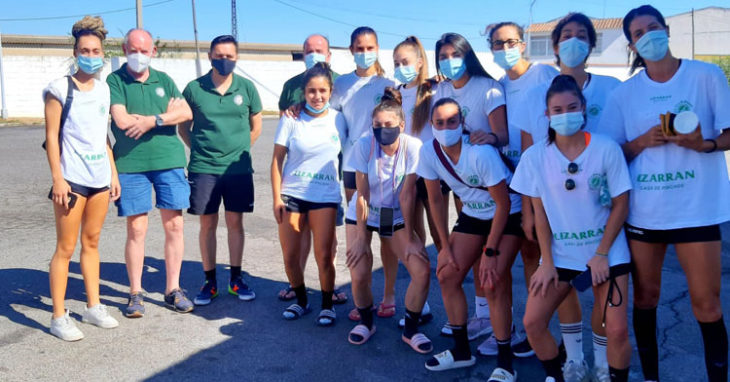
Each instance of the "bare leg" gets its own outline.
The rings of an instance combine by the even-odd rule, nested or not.
[[[110,196],[108,192],[100,192],[87,199],[82,220],[81,235],[81,259],[80,263],[87,296],[87,307],[92,307],[100,303],[99,293],[100,275],[100,262],[98,246],[101,231],[106,215],[108,209]]]
[[[169,294],[172,291],[179,288],[179,280],[184,253],[183,218],[181,210],[176,210],[160,209],[160,213],[164,231],[165,231],[165,244],[164,248],[166,272],[166,287],[165,294]]]
[[[214,270],[216,266],[216,259],[217,245],[216,234],[219,216],[217,214],[206,214],[200,216],[200,226],[199,241],[203,271],[209,271]]]
[[[76,205],[67,212],[66,208],[55,203],[53,204],[56,223],[56,228],[57,242],[55,251],[50,263],[49,272],[49,278],[50,290],[53,306],[53,318],[57,318],[65,315],[65,295],[67,286],[69,265],[71,259],[74,252],[77,241],[83,213],[87,199],[79,196]]]
[[[127,217],[127,238],[125,246],[125,259],[130,286],[130,293],[134,294],[142,291],[142,277],[144,262],[145,244],[145,240],[148,224],[148,215],[146,213]]]

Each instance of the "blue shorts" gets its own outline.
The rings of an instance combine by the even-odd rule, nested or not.
[[[147,213],[152,209],[151,201],[152,197],[151,192],[154,186],[156,201],[155,207],[159,209],[182,210],[189,207],[190,187],[182,167],[173,169],[159,170],[137,173],[119,173],[119,179],[122,191],[120,197],[115,203],[118,208],[118,216],[132,216]]]
[[[189,213],[195,215],[217,214],[222,200],[226,211],[241,213],[248,213],[253,212],[254,206],[254,193],[253,174],[227,174],[219,175],[190,172],[188,178],[191,190]]]

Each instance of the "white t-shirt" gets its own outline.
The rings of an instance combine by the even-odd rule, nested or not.
[[[343,171],[353,172],[355,170],[348,166],[351,148],[360,136],[372,130],[372,113],[374,108],[380,101],[385,88],[389,86],[394,87],[394,82],[387,78],[375,75],[368,77],[360,77],[354,71],[340,76],[335,80],[333,93],[330,101],[333,108],[341,112],[347,124],[347,133],[343,150]]]
[[[445,81],[438,84],[434,97],[432,99],[433,103],[442,98],[450,97],[456,100],[460,105],[465,122],[464,128],[468,131],[473,131],[482,130],[490,133],[492,130],[489,124],[488,116],[492,111],[500,106],[505,105],[505,99],[502,87],[498,82],[490,78],[472,76],[469,80],[461,89],[455,89],[451,81]]]
[[[405,117],[405,133],[420,139],[422,143],[429,142],[433,137],[431,125],[427,120],[419,134],[414,134],[412,123],[417,98],[418,86],[410,88],[400,87],[399,91],[400,91],[402,98],[402,106]]]
[[[461,200],[463,204],[462,212],[468,216],[483,220],[488,220],[492,219],[496,210],[496,204],[487,191],[475,187],[491,187],[506,179],[508,184],[511,174],[500,157],[497,149],[490,145],[472,145],[468,143],[468,137],[464,136],[462,142],[462,150],[457,164],[454,164],[444,152],[445,158],[451,165],[458,176],[472,187],[466,185],[451,175],[438,158],[432,142],[425,143],[422,147],[420,153],[417,174],[427,180],[443,180]],[[521,197],[517,194],[510,194],[511,207],[510,214],[516,213],[521,210]]]
[[[586,124],[584,131],[603,134],[615,139],[614,134],[609,131],[604,131],[599,125],[601,116],[605,107],[606,100],[615,88],[622,82],[614,77],[592,74],[590,74],[590,80],[585,86],[582,91],[586,101]],[[549,124],[549,120],[545,114],[547,108],[545,101],[546,94],[550,86],[550,80],[541,86],[535,88],[532,92],[528,106],[530,110],[527,115],[530,119],[527,128],[521,128],[532,135],[533,143],[547,138]]]
[[[628,220],[629,224],[646,229],[663,230],[703,226],[717,224],[730,220],[730,187],[724,153],[720,151],[709,153],[701,153],[670,143],[643,150],[629,165],[633,185]],[[660,83],[651,80],[645,71],[640,72],[616,88],[607,101],[601,125],[601,131],[610,131],[620,145],[633,140],[660,123],[660,114],[690,110],[697,114],[700,122],[702,135],[705,139],[716,138],[725,129],[730,128],[730,89],[722,71],[715,65],[682,58],[680,68],[668,82]]]
[[[405,134],[400,135],[399,148],[395,156],[390,156],[384,153],[371,134],[365,134],[353,145],[350,165],[357,171],[368,175],[370,196],[367,226],[380,227],[380,207],[387,207],[394,208],[394,225],[404,222],[399,200],[399,196],[403,186],[405,177],[411,174],[415,174],[418,163],[418,157],[422,144],[420,140]],[[357,197],[355,193],[349,204],[346,217],[351,220],[357,220],[356,203]]]
[[[521,153],[521,130],[525,130],[527,125],[527,110],[526,105],[531,101],[528,97],[530,90],[549,82],[560,73],[553,66],[537,63],[533,63],[523,75],[513,81],[505,74],[498,81],[503,87],[506,99],[509,142],[507,146],[502,148],[502,152],[510,159],[515,166],[518,164]]]
[[[107,137],[110,100],[109,88],[105,82],[94,79],[92,89],[88,91],[80,91],[75,87],[73,91],[73,99],[69,113],[62,130],[60,159],[62,174],[66,180],[86,187],[99,188],[109,186],[111,181],[111,170],[110,163],[107,153]],[[66,101],[69,80],[65,77],[51,81],[43,91],[43,100],[48,92],[63,105]]]
[[[595,253],[602,238],[610,213],[610,209],[599,204],[599,187],[605,177],[610,197],[614,198],[631,189],[629,174],[621,148],[609,138],[598,134],[592,134],[590,142],[584,151],[572,162],[578,164],[579,170],[576,174],[569,174],[567,170],[570,162],[559,150],[555,144],[548,145],[546,140],[537,142],[524,152],[511,183],[512,189],[530,197],[541,198],[553,236],[551,243],[553,261],[556,267],[582,271]],[[624,231],[621,228],[609,251],[609,265],[613,266],[630,262],[630,256]],[[565,188],[566,179],[574,179],[576,187],[570,191]]]
[[[298,119],[282,117],[276,131],[274,143],[286,147],[288,151],[283,170],[281,194],[290,196],[310,202],[325,203],[341,203],[341,193],[339,181],[338,156],[341,151],[342,141],[345,134],[345,122],[343,116],[335,110],[329,109],[327,115],[317,118],[312,117],[303,111]]]

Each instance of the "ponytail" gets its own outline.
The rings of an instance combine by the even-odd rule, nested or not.
[[[402,96],[400,92],[396,89],[392,87],[386,87],[382,96],[379,104],[375,106],[375,107],[372,113],[373,118],[379,112],[387,111],[395,113],[399,118],[401,122],[405,121],[405,116],[402,107]]]
[[[421,58],[422,64],[421,68],[416,79],[418,84],[417,94],[413,114],[411,125],[411,132],[415,135],[419,135],[430,118],[430,107],[433,87],[435,82],[429,79],[427,57],[425,50],[419,39],[414,36],[409,36],[395,47],[394,52],[403,47],[410,47],[415,50],[418,58]]]
[[[373,28],[366,26],[362,26],[357,28],[351,33],[350,44],[350,48],[352,48],[357,38],[362,35],[368,34],[372,34],[375,38],[377,45],[378,43],[378,39],[377,34]],[[376,71],[377,76],[383,77],[385,75],[385,71],[382,66],[377,59],[374,64]]]

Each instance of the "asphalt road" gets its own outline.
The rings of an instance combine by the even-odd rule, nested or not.
[[[263,134],[253,151],[256,189],[256,212],[245,216],[246,240],[243,268],[258,299],[245,303],[223,293],[214,303],[188,314],[173,313],[162,306],[164,284],[163,235],[157,211],[152,212],[146,246],[147,256],[143,285],[148,293],[146,317],[126,320],[121,313],[127,299],[127,281],[123,252],[125,236],[124,219],[116,217],[116,208],[111,205],[100,241],[102,301],[111,307],[111,314],[121,322],[119,328],[106,330],[78,323],[87,338],[75,343],[62,342],[49,334],[51,313],[47,269],[56,241],[50,202],[45,198],[51,181],[44,152],[39,147],[44,135],[41,127],[0,127],[0,359],[0,381],[41,380],[256,380],[299,381],[304,380],[405,381],[426,380],[471,381],[486,380],[497,359],[480,357],[476,366],[465,370],[431,373],[422,366],[428,356],[418,355],[401,342],[395,319],[377,319],[378,333],[363,347],[350,346],[345,337],[353,325],[346,317],[353,302],[336,307],[339,320],[333,328],[317,328],[313,313],[296,322],[285,322],[280,314],[287,305],[274,297],[286,280],[275,223],[272,214],[268,171],[276,120],[266,119]],[[666,381],[700,381],[705,379],[700,332],[691,312],[685,279],[672,251],[664,264],[662,297],[658,321],[662,379]],[[203,280],[197,241],[198,218],[185,214],[186,250],[181,283],[193,298]],[[429,301],[436,318],[423,329],[439,351],[451,346],[451,340],[437,335],[446,319],[435,274],[435,250],[430,247],[433,275]],[[67,305],[79,322],[85,299],[77,252],[71,266]],[[542,381],[544,373],[536,357],[516,360],[515,365],[521,381]],[[518,259],[513,269],[516,318],[522,316],[526,294],[522,266]],[[312,260],[307,266],[306,279],[316,309],[319,299],[316,266]],[[403,297],[408,280],[407,272],[401,266],[397,287],[397,318],[403,314]],[[349,293],[349,275],[342,254],[337,259],[337,284]],[[729,272],[730,224],[723,227],[723,279]],[[218,232],[219,260],[227,264],[226,231],[222,221]],[[382,272],[376,255],[374,279],[375,299],[382,297]],[[586,359],[592,359],[589,325],[585,319],[584,338]],[[585,318],[589,317],[593,296],[588,292],[581,295]],[[631,380],[640,380],[638,356],[633,352]],[[338,229],[339,253],[344,254],[344,229]],[[722,289],[724,310],[728,314],[728,282]],[[473,283],[471,277],[465,282],[470,303],[473,299]],[[219,279],[225,280],[228,272],[225,265],[218,265]],[[557,334],[557,323],[553,319],[552,331]],[[471,344],[474,351],[479,343],[480,339]]]

